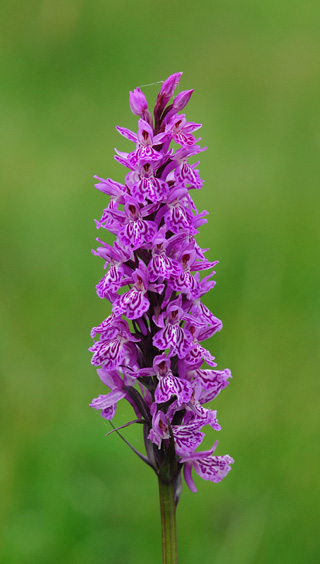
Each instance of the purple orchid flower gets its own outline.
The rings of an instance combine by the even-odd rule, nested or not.
[[[156,177],[156,171],[159,166],[159,160],[151,161],[151,162],[140,160],[136,167],[137,170],[129,172],[126,177],[126,184],[134,198],[140,203],[145,204],[148,200],[154,202],[160,202],[165,201],[169,191],[169,186],[165,180]]]
[[[201,300],[215,285],[213,268],[218,262],[208,260],[196,240],[199,229],[206,221],[207,211],[198,211],[191,196],[193,189],[200,190],[203,185],[198,169],[199,162],[191,164],[190,159],[204,150],[193,134],[202,125],[187,121],[185,114],[179,114],[191,97],[193,90],[182,91],[170,102],[183,73],[175,73],[164,82],[158,95],[152,117],[145,95],[138,87],[130,92],[129,103],[133,114],[139,117],[137,133],[120,126],[117,131],[136,146],[130,153],[116,151],[115,160],[127,169],[124,183],[98,177],[96,187],[108,198],[101,219],[95,223],[98,228],[106,229],[116,237],[113,246],[97,238],[99,246],[93,253],[104,260],[106,273],[97,285],[97,295],[111,303],[112,313],[90,332],[95,341],[89,350],[93,353],[92,364],[98,368],[98,376],[110,391],[93,400],[89,406],[100,411],[103,418],[112,422],[119,401],[125,399],[132,406],[136,419],[114,430],[119,434],[119,429],[138,422],[143,426],[146,455],[139,452],[120,435],[141,459],[154,469],[159,479],[161,505],[166,503],[164,491],[169,492],[172,513],[181,493],[183,468],[186,485],[195,493],[196,487],[191,475],[193,469],[203,479],[218,482],[227,475],[233,462],[229,455],[213,456],[217,443],[208,451],[196,452],[205,435],[203,428],[208,425],[214,433],[220,430],[216,411],[204,405],[215,399],[228,384],[231,377],[230,369],[217,370],[214,356],[202,343],[222,329],[222,323]],[[162,522],[165,530],[165,510]]]
[[[171,133],[173,140],[178,144],[182,146],[192,146],[196,143],[196,139],[191,133],[201,127],[201,124],[191,123],[187,123],[184,115],[178,115],[171,119],[169,123],[166,127],[166,131]]]
[[[212,454],[215,450],[218,442],[217,440],[214,445],[210,450],[191,454],[190,455],[182,456],[181,461],[184,465],[184,476],[187,484],[191,491],[197,492],[197,489],[192,478],[191,473],[192,468],[194,468],[196,472],[201,478],[215,482],[220,482],[228,473],[231,469],[230,466],[234,461],[229,455],[217,456],[212,456]]]

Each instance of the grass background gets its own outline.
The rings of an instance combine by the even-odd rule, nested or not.
[[[107,306],[95,296],[95,285],[102,275],[102,262],[90,254],[97,234],[92,218],[99,218],[106,201],[93,187],[93,174],[123,180],[123,168],[113,160],[113,146],[126,151],[126,143],[113,126],[137,127],[128,107],[128,91],[136,86],[162,80],[173,72],[184,70],[181,89],[196,88],[186,113],[190,121],[203,122],[202,141],[208,148],[201,158],[200,172],[205,181],[203,190],[195,195],[197,205],[210,211],[209,224],[202,228],[198,243],[210,247],[209,259],[220,259],[216,274],[217,285],[205,302],[224,323],[224,330],[209,343],[220,368],[231,367],[234,379],[214,404],[222,427],[217,454],[230,453],[236,462],[227,479],[216,485],[197,480],[198,494],[184,490],[178,509],[179,562],[225,564],[308,564],[320,562],[319,521],[319,289],[320,9],[318,1],[248,0],[162,2],[82,0],[13,0],[1,3],[1,93],[1,309],[1,438],[0,442],[1,524],[0,562],[4,564],[130,564],[162,562],[156,478],[115,435],[105,438],[108,427],[87,404],[104,389],[90,364],[90,329],[108,314]],[[127,429],[126,436],[139,448],[141,429]],[[121,425],[130,411],[122,403],[116,419]],[[153,103],[159,85],[143,89]]]

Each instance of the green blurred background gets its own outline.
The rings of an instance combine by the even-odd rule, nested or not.
[[[184,71],[180,89],[196,88],[186,113],[189,120],[203,123],[202,142],[208,148],[201,158],[200,175],[206,180],[202,192],[195,194],[196,203],[210,212],[208,225],[203,227],[198,240],[204,247],[210,246],[209,259],[220,259],[216,274],[217,285],[205,302],[224,323],[224,330],[209,343],[220,368],[230,367],[235,378],[214,404],[222,427],[217,454],[229,453],[236,461],[228,478],[216,485],[197,479],[197,495],[184,488],[178,511],[178,534],[180,563],[247,564],[320,563],[319,518],[319,294],[320,4],[314,1],[246,0],[163,2],[81,0],[9,1],[1,3],[1,242],[1,447],[0,470],[1,494],[1,534],[0,561],[4,564],[161,564],[161,544],[157,484],[154,474],[114,435],[104,438],[109,427],[87,404],[105,390],[90,363],[90,329],[106,316],[109,308],[95,295],[95,285],[102,275],[104,263],[90,253],[98,234],[94,224],[107,200],[93,188],[93,174],[123,180],[124,169],[113,160],[113,147],[126,151],[129,145],[114,129],[116,124],[135,129],[137,123],[128,106],[128,91],[136,86],[163,80],[173,72]],[[141,428],[129,428],[125,435],[141,449]],[[124,423],[131,412],[121,403],[116,422]],[[143,88],[152,104],[160,85]],[[217,434],[212,431],[205,445],[211,445]]]

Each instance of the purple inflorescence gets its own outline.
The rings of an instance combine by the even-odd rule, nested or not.
[[[211,269],[217,263],[208,261],[195,239],[199,227],[206,222],[207,211],[198,212],[190,194],[191,189],[200,189],[203,183],[196,164],[190,164],[189,158],[203,151],[193,133],[202,125],[186,121],[185,115],[179,113],[191,98],[192,90],[181,92],[169,104],[182,73],[177,73],[170,76],[163,84],[156,101],[153,118],[149,110],[145,96],[139,88],[130,93],[130,107],[133,113],[140,117],[137,134],[123,127],[116,127],[120,134],[134,143],[135,147],[131,153],[117,152],[115,159],[129,170],[123,184],[110,179],[97,178],[96,188],[111,197],[100,221],[96,221],[97,228],[103,228],[117,236],[112,247],[97,238],[100,245],[94,253],[104,259],[107,272],[97,285],[98,296],[112,303],[112,313],[100,325],[92,329],[91,338],[99,337],[89,350],[93,353],[92,364],[98,367],[98,376],[112,391],[93,400],[90,406],[101,411],[102,417],[111,421],[115,415],[117,402],[124,398],[132,405],[138,422],[143,424],[147,457],[142,456],[157,473],[170,456],[177,478],[183,467],[186,483],[192,491],[197,491],[191,475],[192,467],[203,479],[218,482],[230,471],[231,456],[213,456],[217,441],[210,451],[196,452],[204,437],[203,427],[209,425],[216,431],[220,430],[215,411],[205,408],[204,404],[214,399],[227,384],[231,374],[229,370],[215,370],[216,364],[212,355],[203,345],[203,341],[222,328],[222,324],[200,300],[216,284],[212,279],[214,271],[207,276],[200,276],[200,271]],[[172,141],[176,144],[174,149],[169,147]]]

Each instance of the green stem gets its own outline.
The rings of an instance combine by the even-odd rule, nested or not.
[[[177,547],[176,524],[176,511],[174,495],[174,485],[173,481],[168,482],[164,481],[159,475],[159,484],[160,506],[161,514],[162,536],[162,552],[163,564],[177,564]]]

